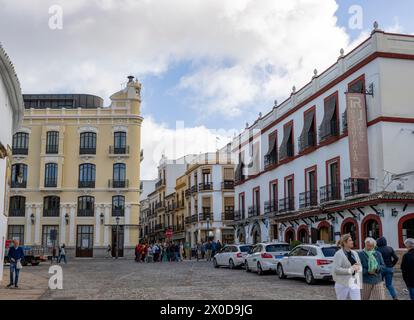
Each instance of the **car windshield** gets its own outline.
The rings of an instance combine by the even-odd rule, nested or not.
[[[240,251],[243,252],[249,252],[252,247],[253,246],[240,246]]]
[[[325,257],[332,257],[334,256],[336,252],[339,248],[335,246],[331,246],[333,247],[325,247],[321,248],[322,252]]]
[[[271,252],[286,251],[290,251],[290,246],[287,244],[272,244],[274,245],[270,245],[266,246],[266,252]]]

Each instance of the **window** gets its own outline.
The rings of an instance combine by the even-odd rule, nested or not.
[[[267,245],[266,248],[266,252],[290,251],[290,245],[284,244],[278,244],[276,245]]]
[[[326,177],[327,185],[321,188],[320,200],[323,202],[334,200],[341,200],[340,179],[340,164],[339,166],[340,161],[339,157],[326,161],[326,172],[327,176]]]
[[[12,151],[13,155],[26,155],[28,154],[29,134],[27,133],[21,132],[17,132],[19,133],[14,134],[13,138],[12,147]]]
[[[114,154],[125,154],[126,152],[126,132],[115,132],[114,135]]]
[[[11,187],[14,188],[26,188],[27,184],[27,165],[25,164],[13,164],[12,166],[11,179]]]
[[[78,210],[76,211],[78,211],[77,215],[80,216],[94,216],[94,197],[90,196],[82,196],[78,197],[78,207],[77,205]]]
[[[20,245],[24,245],[24,225],[10,225],[8,226],[7,239],[10,240],[18,240],[20,244]]]
[[[60,198],[57,196],[46,196],[48,197],[44,197],[43,212],[43,216],[48,217],[57,217],[59,216],[60,202]]]
[[[362,76],[348,84],[348,93],[365,93],[365,78],[366,77]],[[342,114],[342,118],[343,130],[346,131],[348,126],[347,121],[347,111],[345,108],[345,112]]]
[[[80,154],[96,154],[96,133],[92,132],[85,132],[80,134]]]
[[[269,207],[268,211],[271,212],[277,212],[278,207],[277,203],[278,199],[278,191],[277,180],[276,180],[269,182]]]
[[[13,196],[10,198],[9,211],[9,216],[14,217],[24,217],[25,215],[25,197],[21,196]]]
[[[119,195],[117,196],[113,196],[112,199],[112,216],[124,216],[125,201],[125,197],[123,196],[119,196]]]
[[[55,131],[49,131],[47,132],[46,143],[46,153],[49,154],[56,154],[58,153],[59,145],[59,132]]]
[[[277,163],[277,131],[273,131],[275,132],[270,133],[268,137],[268,151],[265,156],[264,160],[265,164],[264,162],[265,167],[267,167]]]
[[[253,189],[253,211],[254,215],[260,215],[260,187],[257,187]]]
[[[58,237],[59,233],[59,226],[57,225],[44,225],[42,229],[42,246],[47,247],[59,246],[58,240],[60,238]]]
[[[291,121],[284,125],[284,133],[283,140],[281,144],[279,153],[280,157],[280,160],[286,159],[292,157],[293,157],[294,153],[293,132],[293,121]]]
[[[79,167],[79,188],[94,188],[95,186],[95,173],[96,169],[94,164],[87,163],[85,164],[81,164]]]
[[[339,128],[338,121],[339,123],[338,108],[338,92],[326,98],[324,102],[324,110],[325,110],[323,119],[319,129],[320,142],[324,141],[333,136],[338,136],[339,132]]]
[[[47,187],[57,187],[58,166],[56,163],[47,163],[45,166],[45,175],[44,186]]]
[[[248,175],[254,175],[259,173],[260,169],[260,142],[256,142],[252,143],[250,148],[251,152],[251,156],[250,154],[251,159],[249,164],[248,165]]]
[[[245,167],[244,160],[244,152],[241,151],[238,155],[238,163],[235,172],[235,180],[238,181],[242,181],[245,179],[244,170],[244,165]]]
[[[116,188],[125,188],[126,184],[126,165],[123,163],[115,163],[113,166],[113,187]]]
[[[325,257],[333,257],[335,254],[339,249],[337,246],[333,246],[331,247],[325,247],[321,248],[322,252]]]
[[[304,116],[304,124],[302,132],[299,138],[299,152],[302,152],[308,148],[316,146],[316,132],[315,127],[316,129],[315,120],[315,107],[313,107],[307,111],[305,111]]]
[[[239,205],[240,215],[240,219],[244,219],[246,218],[245,213],[245,195],[246,194],[243,193],[239,194]]]

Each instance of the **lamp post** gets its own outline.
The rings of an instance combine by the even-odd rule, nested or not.
[[[120,219],[118,215],[116,218],[116,259],[118,259],[119,249],[118,251],[119,245],[119,223]]]
[[[209,224],[210,220],[208,216],[206,220],[207,221],[207,225],[206,236],[206,241],[207,243],[209,239],[208,238],[209,228]]]

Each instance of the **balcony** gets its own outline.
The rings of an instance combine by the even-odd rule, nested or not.
[[[320,142],[322,142],[326,140],[331,137],[335,137],[339,135],[339,128],[338,121],[335,119],[333,119],[325,124],[321,125],[319,129]]]
[[[313,131],[311,131],[309,132],[303,136],[299,137],[298,141],[299,143],[299,152],[302,152],[309,148],[315,147],[317,142],[316,141],[316,133]]]
[[[307,208],[318,205],[317,192],[316,190],[312,191],[309,191],[301,193],[300,192],[299,199],[299,208],[304,209],[302,208]]]
[[[258,206],[251,206],[249,207],[248,208],[248,216],[249,218],[253,217],[261,215],[260,214],[260,207]]]
[[[173,227],[173,231],[176,232],[180,232],[184,231],[184,226],[182,225],[174,225]]]
[[[195,214],[191,216],[191,222],[194,223],[198,222],[198,216],[199,215]]]
[[[232,211],[227,211],[222,213],[222,220],[225,221],[231,221],[235,220],[235,212],[234,210]]]
[[[200,192],[203,191],[209,191],[213,190],[213,183],[211,182],[206,183],[202,182],[204,183],[199,183],[198,188],[198,189]]]
[[[160,188],[160,187],[165,185],[165,181],[164,179],[160,179],[156,182],[155,187],[156,189]]]
[[[78,208],[77,212],[77,216],[80,217],[93,217],[94,215],[94,210],[92,209],[80,209]]]
[[[26,188],[27,186],[27,181],[17,182],[19,181],[13,181],[12,179],[11,184],[11,188]]]
[[[276,213],[278,210],[278,205],[276,200],[269,200],[264,202],[264,208],[265,214],[268,213],[266,214],[272,213]]]
[[[129,146],[118,147],[114,146],[109,146],[109,155],[113,156],[114,155],[129,155]]]
[[[337,184],[333,184],[324,186],[320,188],[320,202],[323,203],[330,201],[339,200],[341,200],[340,184],[339,183]]]
[[[189,188],[185,190],[185,197],[188,198],[191,196],[191,189]]]
[[[224,180],[221,185],[222,190],[234,190],[234,180]]]
[[[13,208],[9,210],[9,217],[24,217],[25,215],[25,209],[24,207],[22,208]]]
[[[96,148],[90,148],[84,147],[80,147],[79,152],[80,155],[95,155],[96,153]]]
[[[208,221],[213,221],[213,213],[211,212],[204,212],[199,214],[199,219],[200,223],[202,221],[207,221],[208,218],[210,220]]]
[[[44,187],[49,188],[56,188],[57,186],[57,179],[53,178],[55,179],[46,179],[44,185]]]
[[[364,194],[369,194],[369,180],[367,179],[362,179],[351,178],[344,180],[344,193],[345,197],[347,197]]]
[[[264,160],[264,167],[266,168],[276,164],[277,162],[277,156],[276,152],[274,152],[268,155],[265,155]]]
[[[159,231],[163,231],[164,229],[164,228],[163,224],[156,224],[155,227],[155,232]]]
[[[59,213],[60,209],[58,208],[52,208],[48,209],[44,208],[43,211],[43,216],[46,217],[59,217]]]
[[[185,224],[187,224],[187,225],[192,223],[192,217],[190,216],[186,217],[185,218]]]
[[[191,194],[196,193],[198,192],[197,187],[195,184],[194,186],[193,186],[190,188]]]
[[[294,197],[285,197],[287,198],[280,199],[279,202],[279,212],[281,213],[289,211],[291,211],[295,210]]]
[[[129,187],[129,181],[128,179],[122,180],[115,180],[109,179],[108,182],[108,188],[118,189],[127,188]]]
[[[244,171],[244,164],[240,162],[236,168],[235,175],[235,180],[236,182],[240,182],[244,181],[246,177],[245,178]]]
[[[164,209],[165,205],[165,202],[163,201],[158,201],[155,203],[155,207],[156,211],[158,209]]]
[[[12,154],[15,155],[28,155],[28,148],[13,148],[12,150]]]
[[[348,129],[347,116],[347,112],[346,109],[344,113],[342,113],[342,122],[343,132],[346,132]]]
[[[95,188],[95,181],[78,181],[78,188]]]
[[[46,154],[58,154],[58,145],[47,145],[46,148]]]
[[[123,217],[124,215],[124,208],[112,208],[112,216],[115,217]]]
[[[243,216],[241,211],[239,210],[235,210],[234,213],[234,221],[238,221],[242,220],[242,216]]]
[[[281,161],[284,160],[291,158],[294,156],[294,147],[293,143],[289,143],[284,146],[282,146],[279,153],[280,155],[280,159]]]

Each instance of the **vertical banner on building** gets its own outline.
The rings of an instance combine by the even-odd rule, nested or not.
[[[365,101],[365,95],[360,93],[346,93],[347,109],[347,120],[348,130],[349,146],[350,160],[351,178],[361,178],[366,179],[370,177],[369,166],[368,144],[367,131],[367,121]]]

